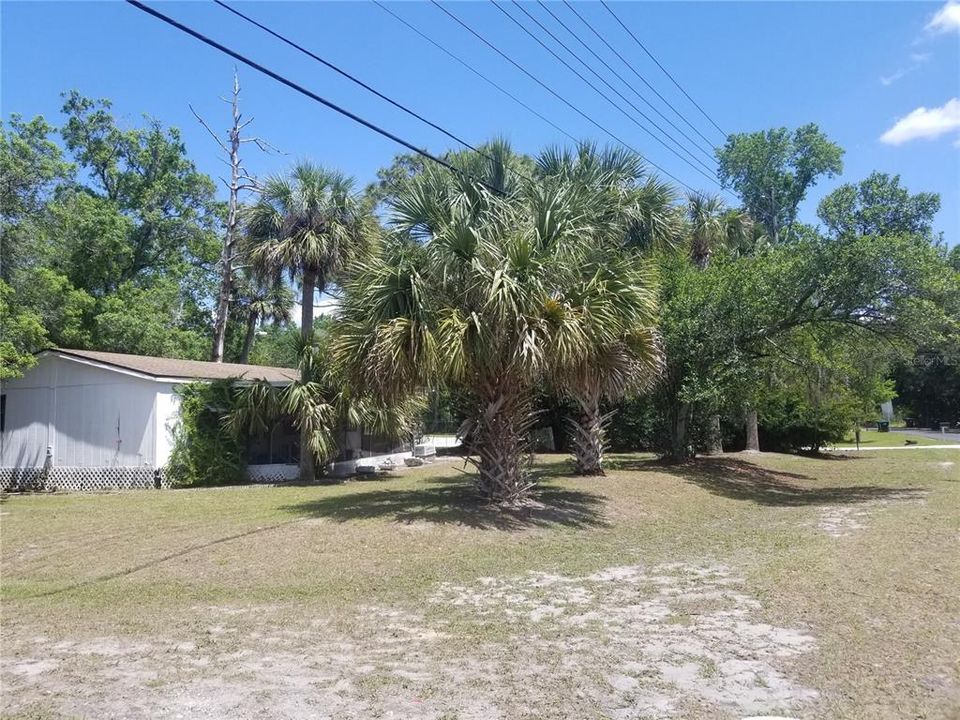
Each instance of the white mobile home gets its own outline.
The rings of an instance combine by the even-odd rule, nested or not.
[[[281,368],[182,360],[82,350],[51,350],[40,353],[37,364],[21,378],[5,382],[0,390],[0,489],[5,489],[40,469],[59,481],[53,485],[70,489],[92,489],[99,487],[150,486],[154,481],[154,471],[167,465],[172,447],[172,429],[178,413],[177,387],[189,381],[233,378],[259,380],[284,385],[297,378],[297,370]]]

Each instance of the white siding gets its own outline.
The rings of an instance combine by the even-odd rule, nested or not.
[[[154,465],[158,435],[156,411],[157,390],[163,387],[151,379],[139,377],[122,371],[109,370],[53,355],[46,355],[22,378],[6,383],[2,391],[6,396],[6,418],[0,451],[0,467],[30,467],[43,465],[48,445],[52,447],[54,464],[59,466],[88,467]]]
[[[168,462],[172,451],[174,427],[178,418],[179,410],[179,397],[175,392],[176,385],[169,382],[157,382],[156,387],[157,392],[156,399],[156,418],[155,467],[164,467]]]

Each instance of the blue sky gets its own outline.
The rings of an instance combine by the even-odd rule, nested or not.
[[[802,209],[802,219],[814,221],[817,200],[840,182],[861,180],[874,170],[899,173],[908,189],[940,192],[944,204],[935,224],[951,245],[960,241],[960,54],[960,4],[909,2],[698,2],[620,3],[613,9],[727,133],[815,122],[846,150],[844,175],[817,185]],[[228,93],[234,61],[123,3],[3,2],[1,6],[0,111],[59,121],[60,91],[75,88],[90,96],[111,98],[122,121],[135,124],[143,112],[182,129],[189,153],[201,169],[216,176],[224,170],[214,145],[190,113],[188,103],[218,128],[228,125],[227,107],[216,98]],[[373,3],[245,2],[236,6],[474,144],[499,133],[528,153],[566,138],[421,40]],[[256,119],[251,129],[288,154],[268,156],[249,149],[246,163],[254,173],[275,172],[303,156],[343,169],[365,184],[402,149],[248,68],[240,67],[243,111]],[[154,4],[158,9],[229,45],[324,96],[435,152],[450,147],[452,142],[209,2]],[[608,129],[688,184],[710,190],[710,182],[662,148],[486,2],[450,3],[449,9]],[[428,2],[391,3],[394,11],[471,62],[572,135],[607,142],[607,136],[509,65]],[[598,3],[581,3],[578,8],[625,57],[707,137],[718,144],[723,138],[659,71]],[[577,46],[538,5],[523,6],[571,45]],[[627,78],[634,78],[584,29],[584,37]],[[550,5],[573,28],[580,22],[562,4]],[[624,95],[637,100],[611,76]]]

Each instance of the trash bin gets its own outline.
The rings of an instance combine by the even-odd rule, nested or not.
[[[890,425],[889,421],[884,420],[877,423],[879,432],[890,432]]]

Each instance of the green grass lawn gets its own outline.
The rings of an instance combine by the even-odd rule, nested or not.
[[[934,439],[922,436],[903,433],[891,432],[884,433],[874,430],[862,430],[860,447],[904,447],[910,445],[918,445],[925,446],[930,445],[953,444],[960,442],[960,437],[954,434],[946,434],[943,439]],[[843,441],[837,444],[838,447],[856,447],[855,438],[851,432]]]
[[[668,467],[645,456],[613,456],[606,478],[570,478],[568,461],[552,455],[538,459],[542,482],[536,505],[500,512],[474,504],[462,465],[449,463],[405,471],[395,479],[311,487],[256,487],[5,498],[2,503],[2,716],[11,718],[98,717],[568,718],[621,717],[737,718],[762,714],[809,718],[951,718],[960,709],[960,551],[960,451],[930,450],[829,458],[729,455]]]

